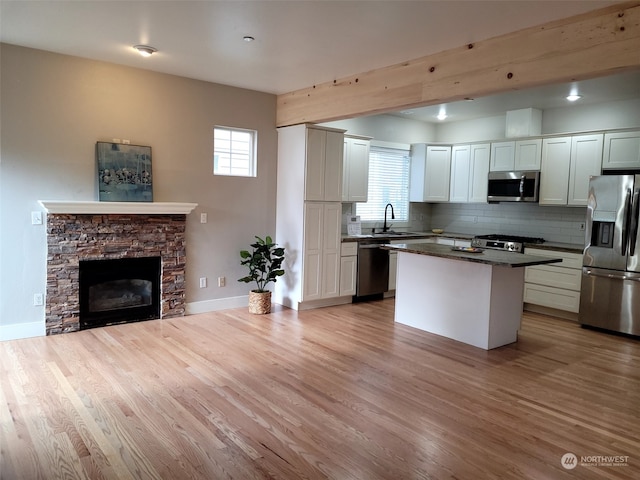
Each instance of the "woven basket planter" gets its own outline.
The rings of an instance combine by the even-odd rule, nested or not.
[[[271,291],[263,292],[259,292],[249,291],[249,313],[256,314],[266,314],[270,313],[271,309]]]

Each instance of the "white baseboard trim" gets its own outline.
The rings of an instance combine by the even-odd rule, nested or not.
[[[301,311],[324,307],[341,305],[348,304],[352,303],[352,296],[348,296],[344,297],[335,297],[324,299],[317,300],[313,301],[301,302],[298,305],[298,310]]]
[[[248,307],[248,295],[233,297],[195,302],[186,303],[186,314],[189,315],[204,313],[233,308]]]
[[[44,336],[46,335],[45,322],[43,321],[18,324],[0,325],[0,341],[14,340],[33,337]]]

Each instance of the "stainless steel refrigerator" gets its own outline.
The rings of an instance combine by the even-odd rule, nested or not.
[[[585,234],[586,243],[584,253],[579,319],[581,324],[634,335],[640,335],[640,240],[638,236],[638,226],[640,203],[640,175],[607,175],[592,177],[590,181]]]

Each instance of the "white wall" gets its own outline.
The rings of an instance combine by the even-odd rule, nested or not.
[[[455,122],[449,122],[437,125],[437,142],[446,143],[464,143],[500,139],[505,138],[506,122],[506,114],[492,117],[488,117],[480,119]]]
[[[402,143],[408,144],[430,142],[436,141],[436,129],[434,125],[428,123],[399,117],[391,115],[376,115],[338,121],[322,124],[331,127],[347,130],[347,134],[369,136],[379,141]]]
[[[608,129],[631,128],[640,128],[640,98],[637,99],[603,103],[592,105],[574,105],[567,107],[544,110],[542,118],[542,134],[549,134],[566,133]],[[640,96],[640,84],[638,88]]]
[[[275,234],[275,210],[277,139],[275,124],[276,99],[273,95],[9,45],[1,44],[0,120],[2,124],[0,162],[0,339],[44,334],[44,307],[33,307],[33,294],[46,291],[46,226],[32,226],[30,212],[41,210],[38,200],[97,200],[95,152],[95,141],[110,141],[114,138],[129,139],[132,144],[150,145],[152,149],[154,201],[196,202],[199,207],[187,217],[187,302],[201,310],[242,302],[250,286],[236,282],[244,273],[239,264],[239,250],[249,245],[255,235]],[[212,172],[213,125],[249,128],[258,131],[258,178],[213,177]],[[209,288],[198,289],[198,278],[209,277]],[[217,288],[217,276],[227,276],[227,287]],[[208,212],[208,224],[199,224],[200,212]]]

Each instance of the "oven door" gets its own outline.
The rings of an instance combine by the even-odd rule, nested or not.
[[[487,200],[490,202],[538,202],[539,194],[539,188],[540,172],[534,172],[514,171],[512,172],[490,172],[488,178],[488,195]]]

